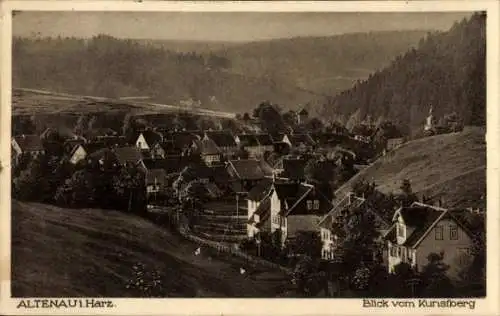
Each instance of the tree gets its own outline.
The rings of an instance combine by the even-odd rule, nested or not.
[[[146,211],[146,197],[145,176],[142,170],[137,167],[121,166],[113,177],[113,184],[114,190],[121,201],[123,201],[122,209],[131,212],[142,214]]]
[[[321,284],[325,282],[326,278],[319,273],[319,269],[318,262],[307,256],[302,256],[297,263],[292,273],[292,283],[296,285],[298,293],[306,297],[311,297],[318,293],[322,288]]]
[[[307,131],[315,133],[322,132],[324,126],[323,122],[319,119],[315,117],[308,120],[308,121],[305,126],[306,126]]]
[[[438,254],[434,253],[429,254],[427,258],[428,260],[428,264],[422,268],[421,276],[422,278],[424,295],[427,297],[452,297],[454,293],[454,288],[452,283],[446,273],[450,267],[443,262],[444,254],[443,252]]]
[[[417,195],[413,193],[411,185],[410,180],[406,179],[404,179],[401,184],[400,188],[402,192],[399,197],[398,197],[402,206],[408,206],[412,204],[413,202],[418,201]]]
[[[50,171],[48,167],[48,157],[42,155],[30,160],[26,169],[20,172],[19,176],[13,180],[13,195],[17,198],[22,200],[46,202],[51,200],[52,196],[49,188],[50,188],[47,175]]]
[[[242,119],[246,122],[248,122],[250,120],[250,116],[249,116],[248,112],[245,112],[243,115]]]
[[[318,258],[321,253],[322,243],[320,238],[317,232],[305,231],[298,231],[293,241],[289,245],[289,250],[295,255],[301,255],[306,256],[312,258]]]
[[[84,169],[77,171],[58,188],[55,195],[55,199],[58,204],[73,207],[90,207],[95,206],[96,196],[97,198],[97,192],[94,184],[95,184],[92,173],[89,171]]]

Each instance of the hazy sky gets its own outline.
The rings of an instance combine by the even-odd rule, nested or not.
[[[64,36],[89,37],[101,33],[121,38],[140,38],[186,40],[247,41],[300,36],[324,36],[345,33],[390,30],[424,29],[447,30],[455,21],[471,15],[471,13],[460,12],[438,13],[305,13],[216,13],[172,12],[42,12],[25,11],[14,17],[13,34],[20,36],[31,36],[35,34],[42,36]]]

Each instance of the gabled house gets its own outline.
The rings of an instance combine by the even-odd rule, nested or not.
[[[193,146],[193,151],[201,156],[201,158],[208,166],[220,164],[222,156],[221,152],[218,147],[212,139],[208,138],[204,138],[200,140],[194,141]]]
[[[471,252],[473,245],[473,233],[468,229],[467,225],[451,212],[443,208],[416,202],[408,207],[401,207],[394,213],[393,220],[393,224],[386,234],[385,238],[387,242],[388,251],[388,269],[390,273],[394,272],[394,267],[403,262],[407,263],[417,271],[428,263],[427,256],[432,253],[444,253],[444,257],[443,262],[451,267],[448,271],[450,277],[454,277],[463,265],[471,261]]]
[[[44,154],[45,152],[41,139],[38,135],[26,135],[22,135],[13,137],[11,141],[13,156],[16,164],[23,155],[28,155],[34,158]]]
[[[302,108],[302,109],[296,112],[297,122],[298,125],[306,123],[308,120],[309,115],[308,111],[304,108]]]
[[[223,155],[227,157],[233,157],[237,153],[238,149],[234,136],[230,132],[226,131],[207,131],[204,135],[203,139],[208,139],[212,140]]]
[[[307,163],[306,159],[295,158],[289,157],[284,157],[280,161],[275,167],[280,174],[280,176],[288,179],[292,181],[300,182],[305,180],[305,175],[304,170]]]
[[[266,177],[272,177],[272,170],[270,166],[266,166],[267,162],[251,159],[243,159],[241,160],[229,160],[226,165],[227,171],[231,178],[236,192],[247,192],[257,184],[258,182]]]
[[[81,161],[85,160],[87,156],[87,153],[83,145],[79,144],[76,144],[73,149],[69,155],[69,161],[70,163],[75,165]]]
[[[247,231],[249,236],[255,236],[260,231],[264,230],[274,233],[278,232],[282,246],[288,241],[292,241],[299,232],[317,232],[317,226],[322,217],[331,209],[331,202],[311,185],[302,183],[289,182],[284,179],[274,179],[270,184],[263,183],[262,187],[250,191],[248,198],[248,222]]]
[[[184,153],[179,150],[176,150],[174,143],[172,140],[164,140],[163,142],[155,144],[150,150],[151,158],[154,159],[164,159],[168,157],[178,157],[182,155]]]
[[[137,147],[143,150],[149,150],[155,145],[163,141],[163,137],[162,134],[156,132],[151,130],[146,130],[141,132],[140,132],[136,139],[135,144]]]
[[[331,202],[322,194],[311,185],[303,183],[293,183],[274,183],[274,190],[271,195],[271,233],[278,231],[281,233],[281,241],[283,245],[288,241],[293,240],[298,232],[304,231],[309,232],[317,232],[318,225],[323,216],[331,209]]]

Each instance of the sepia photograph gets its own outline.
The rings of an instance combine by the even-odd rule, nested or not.
[[[490,295],[486,290],[487,124],[486,35],[487,11],[329,12],[242,12],[54,11],[12,10],[12,33],[10,159],[10,193],[10,297],[23,299],[16,308],[61,307],[82,307],[81,303],[63,298],[291,298],[362,299],[364,307],[377,307],[381,299],[427,299],[424,307],[454,307],[453,302],[473,310],[474,301]],[[106,300],[92,302],[90,307],[106,307]]]

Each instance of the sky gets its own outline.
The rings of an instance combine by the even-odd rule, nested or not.
[[[13,31],[14,36],[58,36],[91,37],[98,34],[105,34],[120,38],[133,38],[179,40],[214,41],[252,41],[303,36],[328,36],[346,33],[393,30],[448,30],[455,21],[472,15],[466,12],[428,12],[354,13],[336,12],[278,13],[232,12],[228,13],[214,12],[51,12],[22,11],[14,16]]]

